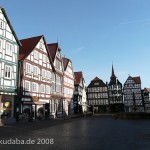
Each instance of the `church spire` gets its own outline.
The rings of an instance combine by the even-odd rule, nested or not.
[[[112,63],[112,73],[110,78],[112,82],[113,80],[115,83],[116,79],[116,76],[114,72],[114,68]]]
[[[112,63],[112,72],[111,77],[116,77],[114,72],[114,68]]]

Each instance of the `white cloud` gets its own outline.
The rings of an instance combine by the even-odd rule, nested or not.
[[[84,49],[84,46],[77,48],[74,50],[73,49],[71,53],[74,54],[78,53]]]

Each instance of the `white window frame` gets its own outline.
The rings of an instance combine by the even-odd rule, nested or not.
[[[56,68],[60,70],[61,70],[61,61],[60,60],[56,58]]]
[[[32,65],[28,63],[26,63],[26,72],[27,74],[31,74],[32,69]]]
[[[0,62],[0,76],[1,78],[1,73],[2,71],[1,66],[2,64]]]
[[[8,79],[11,79],[12,73],[12,66],[5,65],[4,77]]]
[[[24,85],[25,92],[26,91],[30,91],[30,81],[25,80]]]
[[[42,78],[44,78],[45,79],[47,75],[46,70],[44,69],[42,69]]]
[[[2,52],[3,46],[1,45],[3,45],[2,41],[3,42],[0,38],[0,52]]]
[[[46,75],[48,80],[51,79],[51,75],[52,76],[50,71],[47,71],[47,75]]]
[[[33,75],[38,77],[39,73],[39,68],[37,66],[33,66]]]
[[[39,49],[43,50],[43,43],[41,41],[39,44]]]
[[[32,92],[38,92],[38,84],[34,82],[32,84]]]
[[[61,77],[60,76],[56,74],[56,92],[57,92],[61,93],[62,91],[62,90]]]
[[[0,20],[0,29],[3,29],[3,22],[4,21]]]
[[[50,94],[50,86],[46,85],[46,94]]]
[[[34,57],[37,61],[39,58],[39,52],[35,50],[34,53]]]
[[[41,84],[40,87],[40,91],[41,93],[45,93],[45,85]]]
[[[47,63],[47,56],[44,54],[43,53],[42,60],[43,58],[43,63]]]
[[[6,44],[6,48],[5,53],[7,55],[12,56],[13,51],[14,47],[13,45],[7,42]]]

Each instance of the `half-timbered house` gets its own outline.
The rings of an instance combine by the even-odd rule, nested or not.
[[[124,111],[123,96],[122,85],[118,79],[117,78],[114,72],[114,69],[112,64],[112,73],[110,79],[110,81],[108,85],[108,93],[110,108],[110,112],[122,112]]]
[[[63,79],[63,88],[64,100],[63,105],[64,109],[66,112],[66,114],[72,114],[73,112],[73,100],[74,84],[74,75],[73,66],[71,60],[67,58],[63,57],[64,74]]]
[[[133,77],[129,76],[125,82],[124,85],[124,99],[125,111],[128,112],[143,112],[144,110],[143,102],[142,98],[141,87],[141,80],[139,76],[137,77]]]
[[[83,112],[87,111],[87,106],[86,91],[85,82],[82,71],[78,71],[80,72],[74,72],[75,79],[74,82],[74,97],[73,101],[74,105],[74,112],[75,114],[80,113],[85,113]]]
[[[0,114],[2,114],[2,117],[7,119],[4,120],[14,121],[15,121],[15,112],[17,108],[16,107],[16,97],[17,87],[17,83],[18,77],[17,79],[18,67],[18,51],[20,44],[20,43],[17,37],[9,19],[4,9],[0,7]]]
[[[97,77],[95,77],[88,86],[87,89],[87,97],[88,105],[90,105],[92,110],[90,111],[97,113],[102,113],[109,112],[109,108],[108,95],[108,91],[107,84],[105,84],[102,80]]]
[[[50,44],[47,44],[48,48],[52,58],[52,60],[54,67],[55,71],[52,74],[52,94],[50,102],[50,110],[51,114],[55,117],[55,113],[58,117],[58,115],[63,115],[64,110],[63,105],[64,98],[63,95],[63,64],[61,52],[61,48],[60,48],[58,43],[54,43]]]
[[[142,91],[144,103],[144,111],[150,113],[150,88],[144,88],[143,93]]]
[[[52,72],[54,68],[52,62],[50,54],[45,40],[44,36],[36,36],[38,37],[33,37],[21,40],[20,41],[22,45],[19,50],[19,80],[20,78],[18,85],[19,89],[18,90],[18,94],[20,97],[20,104],[21,108],[20,113],[32,114],[33,118],[35,118],[39,116],[40,115],[45,116],[49,116],[49,105],[51,96],[52,76]]]

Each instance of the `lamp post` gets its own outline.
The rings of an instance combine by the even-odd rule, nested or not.
[[[0,95],[0,126],[4,126],[3,125],[1,117],[1,110],[2,106],[1,108],[2,104],[2,101],[1,103],[2,99],[2,95]]]

